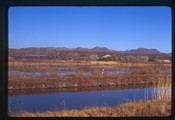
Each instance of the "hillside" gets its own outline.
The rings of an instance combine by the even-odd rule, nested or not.
[[[89,49],[91,48],[85,48],[79,47],[75,48],[57,47],[49,47],[43,48],[45,47],[39,48],[32,47],[28,48],[14,49],[9,49],[9,58],[12,59],[22,59],[20,58],[27,59],[49,59],[68,60],[99,60],[110,61],[129,62],[146,62],[151,61],[162,60],[166,59],[171,60],[171,55],[170,53],[166,54],[167,53],[162,53],[159,51],[155,49],[150,49],[142,48],[134,49],[123,51],[111,50],[105,47],[100,47],[96,46],[96,47]],[[106,57],[104,58],[105,55],[108,55],[107,59]]]
[[[159,50],[153,49],[139,48],[138,49],[134,49],[123,51],[122,52],[122,53],[135,54],[143,55],[144,53],[144,55],[147,54],[161,54],[161,52],[157,51]]]

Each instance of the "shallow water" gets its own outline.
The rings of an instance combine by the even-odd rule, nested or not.
[[[131,101],[144,100],[147,95],[147,99],[152,99],[154,88],[131,88],[133,89],[106,90],[102,90],[86,91],[74,92],[66,91],[62,91],[51,93],[31,94],[15,95],[13,96],[9,95],[8,98],[8,104],[9,112],[14,112],[12,111],[18,112],[22,111],[39,112],[43,112],[56,110],[69,109],[82,109],[86,107],[90,107],[93,106],[97,107],[104,106],[116,106],[123,103]]]
[[[32,72],[26,71],[15,70],[11,71],[8,72],[9,77],[15,77],[19,75],[30,76],[49,76],[54,74],[55,75],[59,75],[57,76],[63,77],[69,75],[76,75],[78,70],[78,68],[74,68],[74,69],[73,71],[73,67],[72,70],[60,70],[53,72],[49,71],[45,72],[37,71]],[[128,73],[128,71],[140,71],[144,69],[142,68],[133,68],[135,67],[131,68],[121,67],[105,68],[107,69],[101,68],[94,68],[94,67],[89,70],[81,70],[83,74],[83,76],[89,77],[94,75],[93,72],[94,70],[98,70],[96,71],[100,73],[98,74],[102,74],[103,71],[103,74],[108,73],[110,75],[129,74]],[[165,69],[159,68],[154,69],[159,71],[163,74],[167,74],[171,73],[171,69],[169,68],[163,68]],[[104,69],[104,71],[101,70]]]
[[[15,77],[19,75],[30,76],[48,76],[53,74],[53,72],[32,72],[20,71],[17,70],[13,71],[9,71],[8,73],[9,77]],[[69,75],[75,75],[78,73],[75,71],[57,71],[59,72],[54,72],[55,75],[55,73],[61,77],[63,77]],[[127,74],[126,70],[122,68],[114,71],[110,70],[109,69],[109,74],[112,75],[123,74]],[[83,76],[89,77],[93,75],[92,71],[83,71]]]

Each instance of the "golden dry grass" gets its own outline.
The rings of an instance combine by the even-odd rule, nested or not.
[[[115,85],[128,84],[153,84],[157,82],[158,81],[166,81],[166,79],[170,77],[170,74],[162,74],[163,69],[170,70],[170,68],[171,64],[149,63],[123,63],[115,62],[109,61],[111,62],[99,61],[78,61],[50,60],[39,60],[35,59],[37,60],[15,60],[9,61],[9,71],[22,71],[27,73],[28,72],[32,73],[39,72],[43,75],[41,76],[29,75],[23,74],[19,74],[14,77],[9,76],[9,78],[8,85],[9,89],[36,88],[46,88],[69,87],[74,87],[79,86],[77,87],[94,86],[98,86],[99,84],[103,86]],[[112,72],[116,72],[116,68],[121,68],[123,67],[127,68],[126,73],[128,73],[124,75],[114,74],[109,74],[111,68],[113,68]],[[57,73],[61,71],[64,71],[69,72],[67,71],[75,72],[75,74],[73,75],[69,75],[61,76]],[[104,75],[101,75],[101,70],[102,68],[106,68],[105,73]],[[87,72],[91,72],[91,76],[85,76],[83,75]],[[50,75],[46,75],[47,71]]]
[[[108,86],[129,85],[147,85],[151,84],[153,85],[158,83],[158,82],[162,83],[160,82],[170,81],[171,76],[169,75],[127,75],[109,76],[102,76],[88,77],[74,76],[61,77],[51,75],[53,76],[43,76],[39,77],[29,76],[17,76],[14,78],[9,78],[8,84],[8,88],[10,89],[14,89],[33,88],[53,88],[72,87],[76,87],[101,86]]]
[[[115,66],[128,67],[132,66],[139,67],[148,67],[161,66],[159,65],[164,66],[171,66],[171,64],[169,63],[151,63],[153,62],[147,63],[125,63],[110,61],[78,61],[66,60],[68,61],[60,60],[33,60],[25,61],[19,60],[21,61],[15,60],[17,61],[9,61],[9,66],[25,66],[27,65],[32,66],[39,65],[37,66],[50,65],[64,65],[62,64],[67,65],[86,65],[84,64],[89,65],[111,65]]]

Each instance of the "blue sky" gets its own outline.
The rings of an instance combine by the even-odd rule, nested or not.
[[[9,48],[41,47],[61,47],[74,48],[78,47],[91,48],[96,46],[105,47],[114,50],[127,50],[139,48],[143,48],[156,49],[162,52],[169,53],[171,52],[172,36],[172,22],[171,9],[168,7],[159,6],[155,7],[148,7],[9,7]]]

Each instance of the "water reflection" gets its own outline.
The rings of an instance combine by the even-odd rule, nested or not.
[[[8,73],[9,77],[15,77],[19,75],[30,76],[37,76],[35,77],[39,76],[41,77],[42,76],[48,76],[53,74],[54,73],[52,72],[29,72],[14,70],[16,71],[9,71]],[[69,75],[74,75],[78,74],[74,71],[58,71],[60,72],[55,72],[54,74],[56,73],[58,76],[63,77]],[[127,72],[121,69],[122,70],[116,71],[109,71],[109,74],[112,75],[122,74],[126,74]],[[84,71],[83,74],[83,76],[89,77],[93,75],[92,71]]]
[[[34,76],[47,76],[51,75],[56,74],[61,77],[72,75],[76,75],[77,73],[76,71],[78,70],[76,69],[71,71],[65,70],[60,70],[56,72],[44,72],[34,71],[36,72],[22,71],[17,70],[9,71],[8,73],[9,77],[15,77],[19,75]],[[109,68],[104,71],[104,72],[108,72],[110,76],[111,75],[127,74],[128,74],[128,71],[142,71],[143,69],[142,67],[138,68],[133,68],[135,67],[131,68],[122,67],[116,68],[118,67],[114,68],[116,67],[112,68]],[[161,71],[162,74],[167,74],[171,73],[171,69],[167,68],[162,69],[162,68],[156,68],[155,70],[157,69],[157,71]],[[93,75],[93,71],[89,70],[82,70],[83,76],[89,77]],[[99,71],[101,72],[101,68]]]
[[[70,109],[82,109],[86,107],[97,106],[95,107],[102,106],[116,106],[122,103],[124,103],[130,101],[142,100],[145,99],[145,91],[147,91],[147,99],[152,99],[153,92],[153,88],[147,86],[145,89],[144,86],[140,86],[136,87],[134,86],[129,88],[119,87],[115,87],[101,88],[103,87],[95,88],[84,88],[86,89],[81,88],[73,89],[74,88],[66,89],[61,89],[57,90],[53,89],[49,89],[42,91],[42,89],[33,90],[9,90],[9,99],[8,103],[9,107],[9,111],[18,111],[18,109],[25,111],[38,112],[43,112],[55,110]]]

